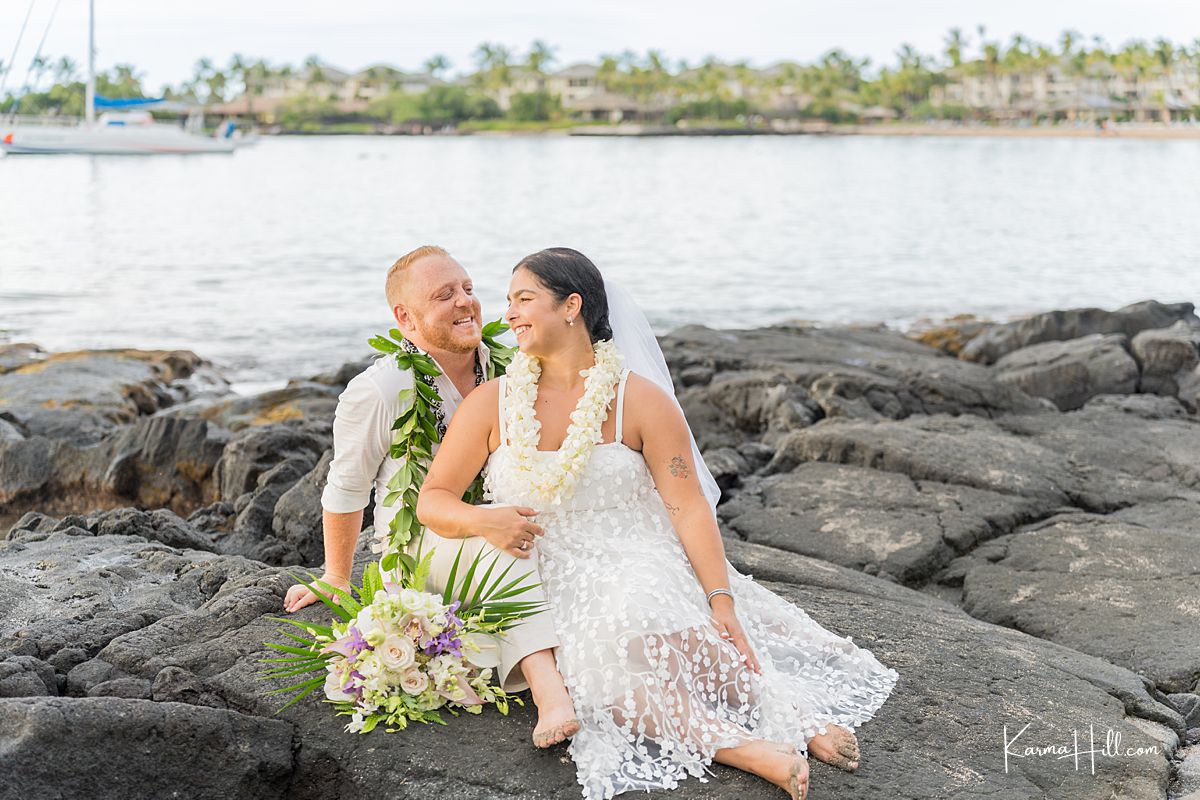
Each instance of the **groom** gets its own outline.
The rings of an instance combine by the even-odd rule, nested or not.
[[[373,523],[376,532],[386,532],[400,505],[384,507],[388,481],[404,463],[389,456],[393,423],[400,413],[399,391],[413,388],[413,371],[400,369],[391,356],[378,359],[350,382],[339,398],[334,421],[334,453],[322,499],[326,563],[322,581],[346,589],[365,508],[374,487]],[[483,382],[489,352],[481,337],[481,309],[468,274],[443,248],[424,245],[398,259],[388,272],[385,292],[394,317],[406,340],[434,359],[443,374],[432,379],[441,400],[438,416],[440,433],[464,397]],[[509,630],[500,641],[498,675],[503,689],[512,692],[530,688],[540,716],[532,738],[538,747],[548,747],[570,736],[578,725],[552,650],[559,642],[548,614],[540,613]],[[425,553],[432,543],[435,553],[430,578],[431,589],[441,592],[460,544],[467,564],[481,550],[487,559],[500,550],[497,571],[519,558],[526,563],[514,565],[514,575],[529,571],[533,582],[540,582],[535,559],[530,559],[530,542],[542,533],[528,509],[508,509],[492,518],[500,523],[480,535],[457,541],[430,535],[425,536]],[[289,588],[284,604],[289,614],[319,600],[313,592],[298,584]],[[540,587],[521,599],[544,600]]]

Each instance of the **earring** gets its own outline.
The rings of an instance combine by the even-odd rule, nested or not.
[[[573,317],[568,317],[567,319],[568,325],[573,327]]]

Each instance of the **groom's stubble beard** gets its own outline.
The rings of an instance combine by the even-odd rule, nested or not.
[[[478,325],[473,329],[473,335],[465,337],[462,333],[456,332],[452,324],[443,322],[432,323],[422,317],[414,315],[413,322],[420,337],[424,342],[426,350],[441,350],[445,352],[460,354],[471,353],[478,349],[481,341]],[[477,308],[471,311],[478,324],[479,312]]]

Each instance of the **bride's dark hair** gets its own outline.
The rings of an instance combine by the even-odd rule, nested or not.
[[[570,248],[556,247],[542,250],[523,258],[513,270],[525,269],[531,272],[537,279],[560,303],[575,292],[582,298],[582,317],[592,342],[614,338],[609,321],[608,301],[603,278],[594,263],[580,252]]]

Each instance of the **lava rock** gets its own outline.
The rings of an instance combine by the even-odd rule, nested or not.
[[[1099,334],[1122,334],[1129,339],[1144,330],[1168,327],[1181,320],[1200,325],[1192,303],[1161,304],[1155,301],[1143,301],[1111,312],[1096,308],[1085,308],[1053,311],[994,326],[971,339],[962,349],[960,358],[992,365],[1007,354],[1031,345],[1054,341],[1063,341]]]
[[[1122,335],[1094,335],[1062,342],[1047,342],[1026,347],[1003,356],[995,364],[998,380],[1016,387],[1030,395],[1051,400],[1062,411],[1080,408],[1092,397],[1102,394],[1131,394],[1137,389],[1139,374],[1137,364],[1126,350],[1127,339]]]

